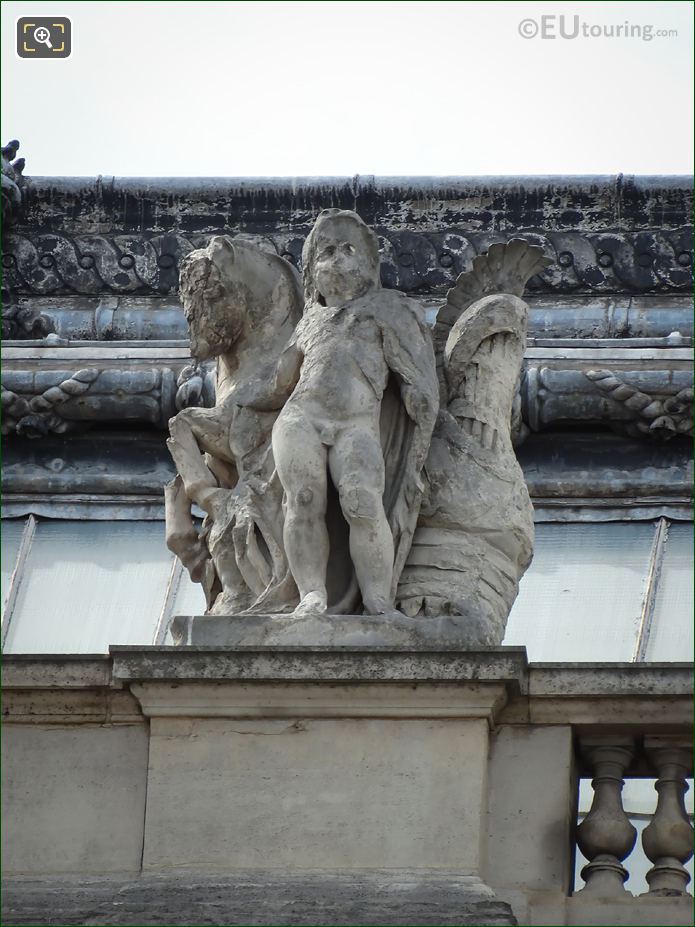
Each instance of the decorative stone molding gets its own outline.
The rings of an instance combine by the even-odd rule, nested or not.
[[[300,266],[303,240],[321,209],[330,206],[355,210],[381,235],[383,284],[412,294],[442,293],[489,245],[520,235],[544,248],[553,265],[530,283],[529,292],[585,293],[688,292],[692,284],[692,182],[688,177],[636,178],[619,175],[612,177],[427,178],[415,177],[166,179],[156,178],[32,178],[23,221],[7,244],[3,262],[8,281],[23,294],[170,293],[176,291],[179,260],[193,248],[203,247],[213,234],[244,235]]]
[[[569,521],[667,517],[681,519],[690,519],[693,472],[690,444],[682,438],[664,445],[615,436],[608,432],[601,435],[565,431],[532,436],[517,452],[538,520]],[[5,443],[3,458],[3,513],[7,516],[27,514],[115,519],[138,517],[163,517],[163,488],[176,474],[162,431],[107,433],[97,428],[90,433],[71,432],[47,435],[39,441],[17,437]]]
[[[20,219],[27,192],[27,179],[23,175],[25,158],[14,159],[21,144],[16,140],[12,140],[1,150],[2,158],[2,237],[3,253],[5,253],[8,231]],[[2,339],[41,338],[55,330],[54,322],[31,307],[21,307],[16,304],[16,294],[3,269],[2,292]],[[2,261],[5,269],[6,262]]]
[[[17,655],[3,669],[3,684],[7,697],[4,705],[3,724],[58,725],[104,724],[135,724],[144,722],[139,704],[131,693],[111,684],[111,665],[108,657],[79,656],[66,657]]]
[[[214,405],[214,364],[193,367],[188,347],[175,343],[142,342],[133,344],[79,342],[65,346],[48,343],[13,345],[3,349],[2,398],[4,414],[3,433],[25,432],[34,436],[78,430],[111,421],[141,422],[162,429],[179,409],[197,405],[208,407]],[[517,410],[526,434],[569,425],[606,424],[619,433],[639,438],[661,439],[691,434],[692,350],[687,348],[630,348],[620,341],[617,348],[527,348]],[[82,374],[88,369],[97,373],[87,384]],[[610,362],[610,374],[600,369],[595,378],[591,373]],[[74,383],[59,392],[70,379],[83,383],[79,388]],[[67,396],[71,389],[84,393],[78,402],[75,393]]]
[[[176,373],[167,366],[133,369],[101,366],[77,369],[74,373],[68,370],[24,371],[7,372],[3,376],[2,401],[3,414],[2,432],[37,437],[52,433],[82,430],[96,421],[132,420],[164,428],[168,420],[176,411]]]
[[[50,317],[31,307],[23,307],[14,303],[11,292],[4,286],[3,291],[2,333],[2,340],[42,339],[55,331],[55,323]]]
[[[122,235],[46,233],[33,231],[7,235],[3,259],[4,272],[12,288],[21,295],[167,294],[177,292],[179,263],[191,250],[207,246],[211,234],[149,233]],[[692,229],[685,227],[673,230],[654,229],[631,233],[616,230],[547,232],[542,228],[523,230],[524,239],[543,248],[552,263],[542,274],[530,279],[528,293],[559,293],[688,292],[692,287]],[[452,286],[458,275],[468,269],[474,257],[485,252],[494,242],[505,242],[520,235],[516,231],[473,232],[457,225],[441,230],[397,231],[382,227],[376,229],[380,239],[383,285],[412,294],[437,294]],[[300,268],[302,247],[309,228],[284,232],[275,230],[249,237]]]
[[[685,387],[663,401],[630,386],[609,370],[586,370],[585,375],[596,384],[599,389],[613,399],[622,403],[634,413],[635,421],[624,426],[626,433],[636,436],[659,433],[665,436],[676,434],[693,435],[693,387]]]
[[[529,348],[526,353],[524,372],[521,385],[521,413],[524,422],[531,431],[539,432],[549,427],[572,423],[606,423],[617,432],[633,437],[670,438],[676,434],[692,435],[692,373],[689,367],[690,349],[616,349],[612,350],[583,348],[553,349]],[[597,364],[611,362],[611,370],[597,369]]]
[[[4,272],[19,294],[66,294],[131,293],[135,292],[152,294],[174,292],[178,284],[178,262],[196,246],[181,235],[158,235],[146,237],[122,236],[44,234],[20,235],[15,233],[7,237],[3,259]]]
[[[692,299],[688,295],[606,296],[569,295],[525,296],[529,307],[528,346],[549,346],[551,341],[558,346],[580,346],[580,341],[590,342],[587,346],[596,345],[598,340],[614,340],[619,344],[642,346],[685,347],[692,345],[693,333]],[[35,324],[36,318],[45,317],[50,323],[49,329],[66,341],[180,341],[187,344],[188,328],[177,293],[166,296],[116,295],[100,296],[23,296],[18,303],[19,323],[5,332],[5,339],[38,339],[46,335]],[[425,298],[424,302],[429,319],[435,319],[444,302],[439,298]]]
[[[318,646],[305,647],[287,646],[221,648],[111,647],[113,681],[129,686],[146,682],[157,686],[205,681],[216,684],[224,682],[281,681],[288,683],[378,683],[395,682],[409,685],[419,683],[471,683],[491,686],[492,706],[500,707],[497,694],[492,691],[500,686],[511,695],[527,692],[528,666],[524,647],[492,648],[479,652],[452,647],[425,646],[406,648],[373,648],[367,641],[362,645],[337,648]],[[443,702],[436,707],[436,712],[448,710]]]
[[[455,648],[388,649],[297,647],[204,648],[113,646],[108,657],[7,654],[3,661],[4,700],[23,693],[52,692],[58,704],[67,691],[88,691],[103,701],[106,692],[129,691],[131,684],[169,685],[171,700],[176,700],[175,686],[242,684],[248,688],[260,680],[303,686],[321,682],[325,688],[347,683],[370,685],[399,680],[407,685],[430,684],[487,686],[506,689],[507,701],[498,717],[499,724],[554,726],[561,724],[582,729],[608,727],[639,731],[646,725],[655,731],[666,716],[669,724],[688,732],[692,719],[692,668],[689,663],[643,664],[628,663],[528,664],[524,647],[502,647],[479,652],[462,651]],[[22,717],[18,707],[13,720],[31,720],[34,712]],[[608,742],[621,745],[620,736],[611,733]],[[597,734],[585,741],[595,744]],[[327,694],[335,705],[338,698]]]
[[[14,430],[18,434],[32,437],[55,432],[59,433],[70,429],[71,422],[54,411],[55,407],[64,404],[88,391],[99,375],[99,370],[88,368],[76,372],[28,400],[3,387],[1,396],[3,415],[2,431],[4,435]]]
[[[2,217],[3,227],[17,220],[25,198],[26,178],[22,177],[25,164],[25,158],[16,159],[16,155],[20,145],[19,141],[13,140],[1,149],[2,169]]]

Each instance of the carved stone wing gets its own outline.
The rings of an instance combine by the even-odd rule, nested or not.
[[[471,271],[459,275],[453,288],[448,291],[446,301],[437,316],[434,328],[435,352],[441,357],[451,330],[463,313],[474,303],[485,296],[504,293],[520,297],[529,279],[553,262],[545,256],[542,249],[522,239],[513,239],[506,243],[493,244],[486,253],[474,258]]]
[[[518,590],[518,581],[530,562],[533,546],[532,506],[512,446],[510,430],[513,402],[526,343],[527,307],[520,297],[527,280],[549,263],[541,249],[518,239],[505,244],[493,245],[487,253],[474,259],[472,272],[460,275],[437,319],[434,336],[438,355],[442,406],[425,467],[429,486],[405,567],[400,578],[397,599],[400,608],[409,616],[458,616],[470,635],[470,646],[497,646],[502,642],[507,616]]]

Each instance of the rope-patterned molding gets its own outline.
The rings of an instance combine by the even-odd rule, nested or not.
[[[171,358],[161,365],[143,366],[95,366],[76,370],[14,369],[6,363],[2,377],[2,434],[18,433],[34,437],[83,430],[98,423],[131,421],[165,429],[170,417],[188,406],[214,406],[215,368],[210,362],[197,366],[186,360],[172,363]],[[693,394],[691,370],[648,368],[618,372],[602,369],[538,366],[526,358],[513,412],[513,430],[519,443],[531,432],[539,432],[557,425],[603,423],[619,433],[635,437],[666,440],[679,435],[692,436],[693,424],[692,408]]]

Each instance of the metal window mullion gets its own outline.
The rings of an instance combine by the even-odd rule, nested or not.
[[[13,572],[10,579],[7,597],[4,607],[4,611],[2,619],[2,644],[4,648],[9,631],[19,590],[24,577],[24,567],[31,548],[36,530],[37,520],[30,513],[25,524]]]
[[[172,616],[171,614],[181,580],[183,570],[183,566],[179,558],[175,556],[173,561],[163,605],[158,621],[154,637],[154,645],[159,646],[164,644],[169,624]]]
[[[645,658],[655,610],[656,595],[668,533],[669,521],[662,517],[658,522],[652,547],[637,636],[631,662],[643,662]]]

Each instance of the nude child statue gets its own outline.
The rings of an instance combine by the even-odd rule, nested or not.
[[[414,528],[422,486],[419,478],[437,413],[438,391],[431,337],[419,305],[399,292],[380,290],[377,237],[354,212],[324,209],[306,241],[303,254],[306,305],[303,316],[278,364],[272,394],[248,403],[259,410],[282,407],[271,433],[275,466],[285,494],[284,546],[289,566],[299,591],[300,602],[294,614],[321,613],[328,609],[327,580],[329,541],[326,518],[329,473],[337,492],[342,513],[349,528],[349,550],[365,613],[380,615],[394,613],[395,586]],[[387,416],[383,401],[391,377],[397,398]],[[389,432],[392,464],[387,475],[383,446]]]

